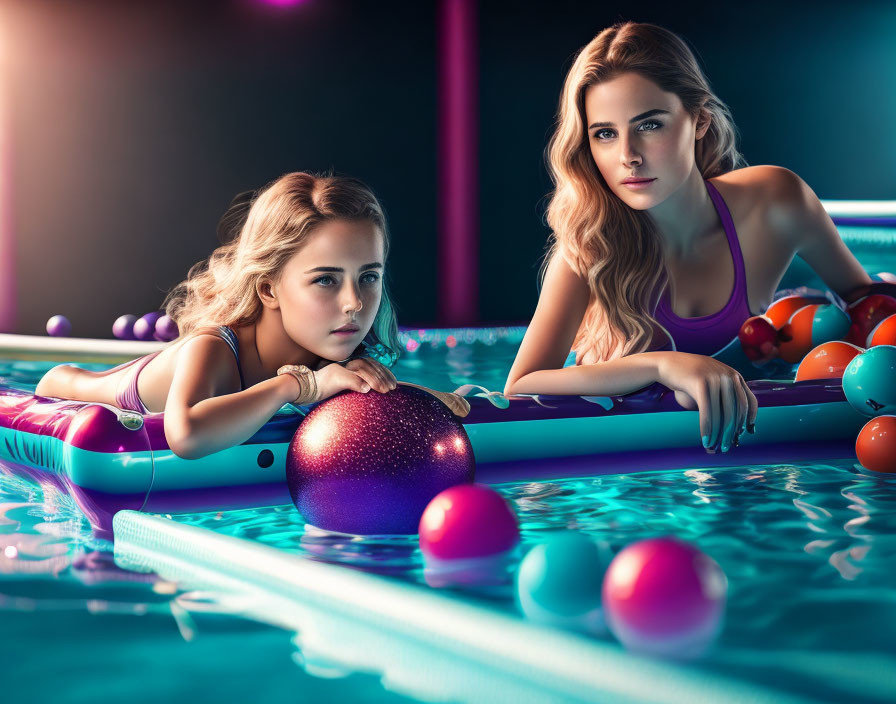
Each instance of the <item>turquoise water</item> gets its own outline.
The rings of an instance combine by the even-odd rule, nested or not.
[[[639,538],[671,533],[696,544],[721,564],[730,582],[726,623],[715,650],[703,661],[686,667],[732,675],[821,701],[896,701],[896,522],[896,481],[862,474],[847,462],[651,472],[561,481],[516,483],[496,487],[513,504],[521,523],[524,549],[551,531],[566,528],[584,532],[615,550]],[[79,702],[95,697],[136,701],[218,701],[251,696],[288,701],[413,701],[387,690],[375,674],[355,673],[339,678],[305,660],[294,634],[234,616],[218,595],[188,590],[154,576],[121,570],[112,560],[110,543],[93,538],[89,526],[69,497],[13,476],[0,476],[0,646],[4,702],[34,701]],[[259,509],[176,516],[178,520],[308,557],[427,586],[421,557],[413,539],[402,537],[348,538],[307,530],[292,505]],[[411,332],[412,345],[395,370],[400,378],[444,389],[472,382],[500,390],[519,341],[519,330],[495,329],[480,342],[438,331]],[[514,614],[510,568],[481,588],[442,590],[451,598],[475,601]],[[30,389],[50,363],[0,363],[0,380]],[[861,259],[871,271],[887,268],[888,253],[874,243]]]

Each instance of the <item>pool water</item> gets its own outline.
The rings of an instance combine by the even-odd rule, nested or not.
[[[715,649],[703,660],[680,667],[739,678],[812,701],[896,702],[896,481],[859,471],[850,461],[712,469],[699,468],[576,479],[503,484],[496,487],[512,504],[520,520],[524,550],[559,528],[582,531],[614,551],[638,539],[669,533],[692,542],[718,562],[730,581],[726,623]],[[234,616],[223,595],[197,591],[115,565],[111,543],[93,537],[88,523],[68,496],[13,476],[0,476],[0,657],[4,702],[81,702],[99,696],[110,699],[192,701],[257,697],[301,702],[327,699],[362,702],[431,700],[431,696],[392,693],[374,673],[349,673],[318,667],[304,658],[296,634]],[[429,588],[417,542],[411,537],[345,538],[306,528],[292,505],[257,509],[178,515],[176,520],[297,554]],[[407,349],[396,370],[398,378],[448,390],[469,382],[500,390],[519,343],[521,329],[497,328],[486,331],[409,331],[404,338]],[[513,615],[512,564],[481,586],[440,590],[448,599],[474,602]],[[51,363],[0,362],[0,381],[30,390]],[[893,268],[892,255],[874,239],[853,248],[870,272]]]

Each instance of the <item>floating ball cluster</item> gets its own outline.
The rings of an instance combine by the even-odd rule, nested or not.
[[[177,338],[179,334],[177,326],[169,316],[158,311],[153,311],[138,318],[131,314],[124,314],[115,320],[112,330],[115,337],[124,340],[159,341],[168,342]]]
[[[671,657],[692,657],[704,652],[719,632],[724,611],[727,581],[716,563],[694,547],[673,539],[662,538],[629,545],[613,559],[609,551],[578,532],[564,532],[535,547],[517,565],[520,534],[517,518],[510,504],[494,489],[472,483],[475,469],[472,449],[462,424],[437,398],[417,388],[401,386],[387,394],[346,392],[317,405],[300,424],[287,453],[286,476],[292,500],[309,525],[327,531],[359,535],[417,533],[427,572],[435,564],[443,577],[426,581],[435,586],[478,585],[476,580],[505,579],[515,571],[517,601],[524,614],[536,621],[598,634],[605,631],[605,621],[623,645],[640,652]],[[486,568],[497,565],[497,573]]]
[[[859,412],[877,418],[864,427],[856,441],[856,457],[864,468],[882,472],[896,472],[896,457],[896,431],[890,430],[896,422],[896,297],[872,292],[847,306],[845,310],[823,298],[793,295],[776,300],[762,316],[754,316],[744,322],[738,336],[746,357],[757,364],[763,364],[777,357],[797,366],[795,382],[821,379],[842,379],[843,390],[848,402]],[[888,284],[896,283],[896,275],[885,272],[872,276],[875,280]],[[881,420],[892,416],[894,420]]]

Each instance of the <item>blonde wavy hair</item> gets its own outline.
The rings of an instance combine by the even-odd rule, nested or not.
[[[656,322],[652,314],[666,280],[662,243],[649,214],[630,208],[611,191],[593,161],[588,142],[585,95],[589,87],[628,72],[637,73],[680,98],[685,110],[694,118],[703,106],[711,115],[709,130],[695,145],[696,164],[705,180],[747,164],[736,148],[736,130],[728,107],[713,93],[691,50],[678,35],[653,24],[626,22],[604,29],[579,52],[566,78],[561,96],[556,127],[546,151],[547,165],[555,186],[545,215],[553,234],[545,264],[560,252],[578,274],[586,278],[590,289],[590,303],[574,340],[578,363],[592,363],[643,351],[650,347]]]
[[[228,232],[238,231],[238,236],[214,250],[208,259],[193,266],[186,279],[171,290],[163,304],[166,312],[177,324],[181,337],[210,326],[226,325],[236,327],[252,324],[261,316],[262,304],[257,293],[257,285],[262,277],[277,278],[292,255],[300,249],[319,225],[332,220],[360,220],[372,222],[384,235],[384,252],[388,256],[389,238],[383,208],[369,187],[356,178],[295,172],[285,174],[262,189],[251,198],[242,193],[221,220]],[[397,327],[393,306],[384,284],[380,305],[364,345],[378,358],[389,363],[397,359],[399,350]]]

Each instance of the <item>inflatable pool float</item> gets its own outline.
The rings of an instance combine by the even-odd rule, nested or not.
[[[846,401],[839,379],[795,383],[764,380],[748,382],[759,404],[755,435],[743,435],[740,446],[726,453],[708,454],[699,443],[697,412],[682,409],[668,390],[657,384],[630,395],[614,397],[522,396],[507,398],[472,385],[457,390],[469,399],[472,411],[463,420],[477,462],[477,482],[495,482],[611,474],[660,469],[754,464],[854,457],[854,441],[865,420]],[[0,469],[54,485],[70,494],[99,531],[109,530],[113,514],[122,508],[163,514],[282,504],[291,502],[285,479],[285,459],[290,440],[304,416],[296,412],[280,412],[246,442],[200,459],[184,460],[170,450],[164,436],[163,414],[143,415],[103,404],[44,398],[0,385]]]

